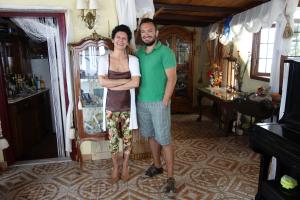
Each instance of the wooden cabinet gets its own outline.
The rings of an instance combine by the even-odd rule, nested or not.
[[[41,140],[44,136],[51,132],[52,127],[51,122],[49,98],[49,90],[41,90],[34,94],[30,95],[26,97],[22,97],[14,99],[8,101],[9,115],[13,138],[13,142],[11,144],[15,150],[16,160],[22,160],[22,157],[26,151],[30,149],[33,145],[37,145]]]
[[[28,38],[25,38],[25,36],[13,34],[4,33],[0,33],[0,50],[1,52],[4,71],[4,74],[26,74],[31,73],[31,68],[29,56],[28,42]]]
[[[187,29],[177,26],[166,26],[159,30],[159,38],[161,42],[169,47],[173,50],[176,55],[177,67],[177,81],[172,99],[172,107],[171,109],[173,113],[180,112],[188,113],[193,111],[192,107],[193,105],[193,32],[187,30]]]
[[[98,64],[99,56],[102,55],[107,54],[112,46],[110,39],[103,38],[93,33],[93,36],[85,39],[75,44],[71,44],[71,54],[73,69],[75,101],[75,116],[76,120],[77,142],[77,146],[79,154],[79,160],[82,161],[82,156],[80,150],[81,143],[84,141],[91,141],[104,140],[106,135],[102,129],[102,112],[103,90],[99,83],[98,76]]]

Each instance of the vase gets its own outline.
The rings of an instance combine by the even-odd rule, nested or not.
[[[236,82],[238,83],[237,86],[238,92],[241,92],[242,90],[242,86],[243,82],[241,81]]]

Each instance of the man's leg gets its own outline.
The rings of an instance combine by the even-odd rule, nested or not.
[[[154,134],[155,132],[152,121],[152,117],[151,110],[152,110],[155,103],[148,103],[138,102],[137,106],[138,116],[139,126],[140,132],[143,137],[148,138],[149,142],[150,149],[153,157],[153,165],[152,165],[146,170],[145,175],[147,177],[152,177],[159,174],[163,173],[163,169],[161,166],[160,156],[161,154],[161,147],[154,138]]]
[[[172,192],[175,193],[176,191],[175,184],[175,180],[173,176],[174,166],[174,159],[172,143],[171,130],[171,121],[170,108],[170,104],[166,107],[162,102],[158,105],[157,109],[158,108],[157,112],[153,113],[154,115],[153,121],[155,132],[155,137],[156,139],[162,146],[164,157],[166,163],[167,173],[168,177],[167,182],[163,190],[166,193]]]
[[[149,143],[151,151],[153,158],[153,162],[155,167],[157,168],[161,168],[161,158],[160,160],[161,154],[161,146],[155,139],[151,137],[150,139],[149,137]]]
[[[169,145],[164,145],[163,148],[164,157],[166,164],[168,177],[173,177],[174,165],[173,167],[174,163],[174,156],[172,144],[167,144]]]
[[[163,189],[163,191],[166,193],[168,193],[173,192],[170,194],[172,194],[176,193],[175,182],[175,180],[173,176],[174,164],[174,156],[173,151],[172,144],[168,144],[163,146],[164,157],[166,162],[167,172],[168,177],[167,182]]]

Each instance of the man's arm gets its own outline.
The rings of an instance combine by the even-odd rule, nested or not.
[[[139,85],[140,80],[140,76],[132,76],[131,79],[128,80],[131,80],[126,83],[125,84],[110,88],[112,90],[128,90],[133,88],[137,88]]]
[[[176,67],[171,67],[173,68],[169,68],[165,70],[167,77],[167,82],[164,95],[163,100],[164,105],[167,106],[170,100],[176,84],[177,78],[176,71]]]
[[[111,88],[119,86],[127,83],[131,81],[131,79],[110,79],[106,77],[108,76],[104,76],[100,75],[99,78],[100,85],[103,87],[110,88],[111,90]]]

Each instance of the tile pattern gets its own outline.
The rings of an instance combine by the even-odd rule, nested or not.
[[[257,191],[257,187],[259,168],[259,156],[248,147],[248,140],[247,136],[233,136],[225,137],[216,124],[206,118],[200,123],[196,121],[197,115],[174,115],[172,121],[172,131],[174,139],[175,157],[175,170],[176,188],[177,192],[175,196],[169,196],[162,193],[162,189],[166,181],[167,177],[166,172],[154,178],[144,178],[141,176],[151,163],[151,159],[141,160],[130,160],[130,172],[131,178],[129,182],[124,182],[120,180],[117,184],[111,185],[110,180],[110,176],[112,164],[110,160],[101,160],[85,162],[82,170],[78,163],[73,161],[11,167],[6,171],[0,173],[0,200],[7,200],[15,199],[20,200],[38,200],[42,199],[57,200],[79,200],[116,199],[120,200],[167,199],[192,200],[198,199],[205,200],[248,200],[253,199]]]

